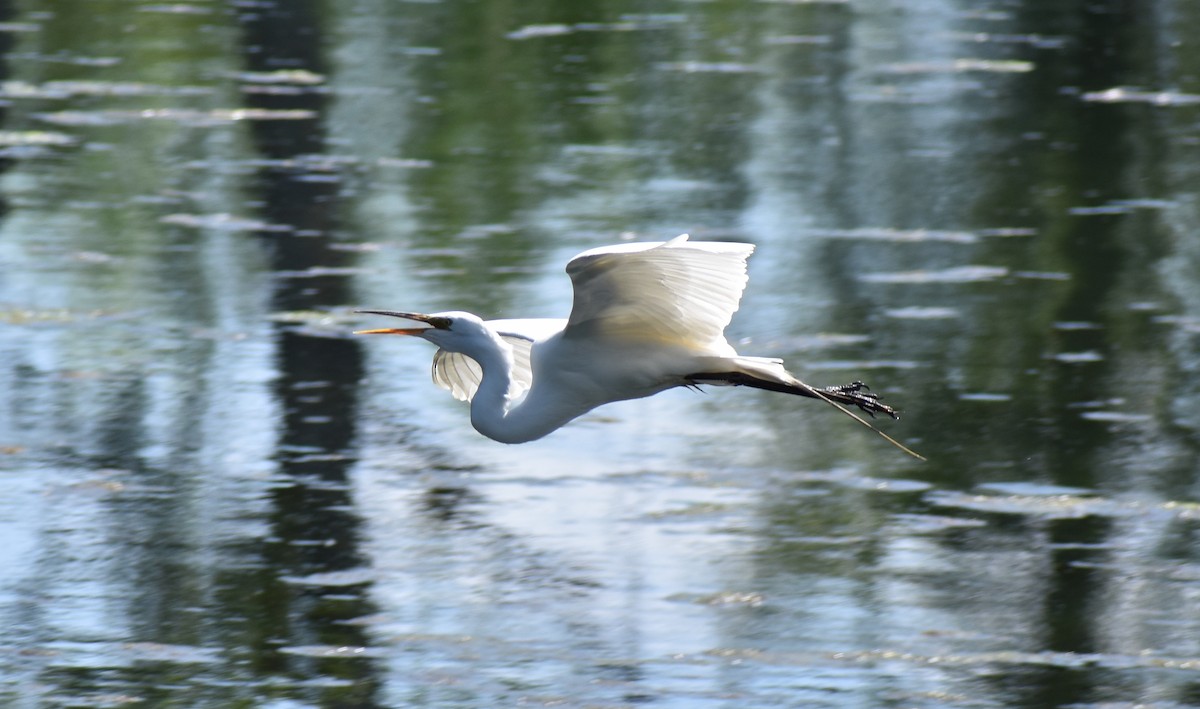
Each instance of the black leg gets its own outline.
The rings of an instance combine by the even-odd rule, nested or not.
[[[879,395],[870,392],[868,386],[861,381],[855,381],[849,384],[825,387],[817,390],[832,400],[845,405],[855,406],[874,418],[876,413],[882,413],[894,419],[899,418],[895,409],[881,402]]]

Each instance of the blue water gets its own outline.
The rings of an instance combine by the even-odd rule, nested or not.
[[[1200,334],[1197,63],[1190,41],[1200,17],[1189,3],[1155,2],[1132,9],[1094,3],[832,2],[577,3],[375,2],[140,3],[72,0],[0,4],[0,570],[0,703],[20,707],[1015,707],[1186,706],[1200,703],[1200,555],[1197,551]],[[780,357],[813,385],[865,380],[903,415],[877,424],[930,459],[920,464],[820,403],[751,390],[676,391],[601,408],[537,443],[504,447],[474,433],[465,408],[429,381],[430,345],[398,338],[355,338],[356,307],[472,311],[486,317],[564,317],[570,305],[566,260],[588,247],[681,234],[754,243],[749,287],[728,334],[742,353]]]

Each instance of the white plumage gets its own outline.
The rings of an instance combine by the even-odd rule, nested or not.
[[[593,336],[635,338],[678,344],[697,349],[714,348],[713,354],[732,353],[722,333],[737,310],[747,281],[746,261],[755,248],[750,244],[715,242],[690,242],[685,234],[667,242],[638,243],[592,249],[577,256],[565,267],[574,287],[574,299],[567,329]]]
[[[666,242],[632,243],[593,249],[577,255],[565,267],[575,290],[569,319],[482,320],[467,312],[424,314],[374,310],[358,311],[410,319],[421,326],[367,330],[361,333],[418,335],[440,346],[433,363],[433,380],[461,400],[470,400],[472,423],[481,433],[500,442],[517,443],[540,438],[587,411],[608,402],[647,396],[668,388],[704,384],[744,385],[825,400],[874,430],[872,425],[840,404],[854,405],[869,413],[896,414],[860,383],[817,389],[795,379],[777,359],[740,356],[724,337],[724,330],[736,312],[747,281],[746,261],[755,248],[748,244],[721,242],[690,242],[686,234]],[[880,432],[883,437],[915,456],[919,456]]]

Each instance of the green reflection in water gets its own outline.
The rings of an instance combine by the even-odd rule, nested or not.
[[[960,3],[363,3],[19,3],[0,6],[4,52],[0,314],[0,472],[9,491],[0,507],[3,567],[0,695],[28,706],[121,705],[502,706],[521,703],[694,706],[955,702],[1039,707],[1102,702],[1195,703],[1195,510],[1198,271],[1195,9],[1166,1],[1133,11],[1075,2],[980,8]],[[365,349],[345,335],[349,306],[473,309],[487,316],[564,314],[570,296],[561,267],[574,252],[631,234],[658,239],[683,231],[758,244],[744,308],[730,332],[746,352],[783,356],[815,384],[865,378],[905,413],[894,432],[933,460],[917,467],[828,412],[752,391],[664,397],[601,411],[533,447],[497,448],[471,434],[465,414],[425,383],[428,350]]]

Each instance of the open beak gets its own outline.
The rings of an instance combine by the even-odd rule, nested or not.
[[[374,334],[419,335],[432,328],[444,329],[449,326],[446,318],[414,313],[409,313],[396,311],[374,310],[357,310],[356,313],[382,315],[401,318],[426,323],[427,327],[407,328],[385,328],[354,331],[354,334]]]

